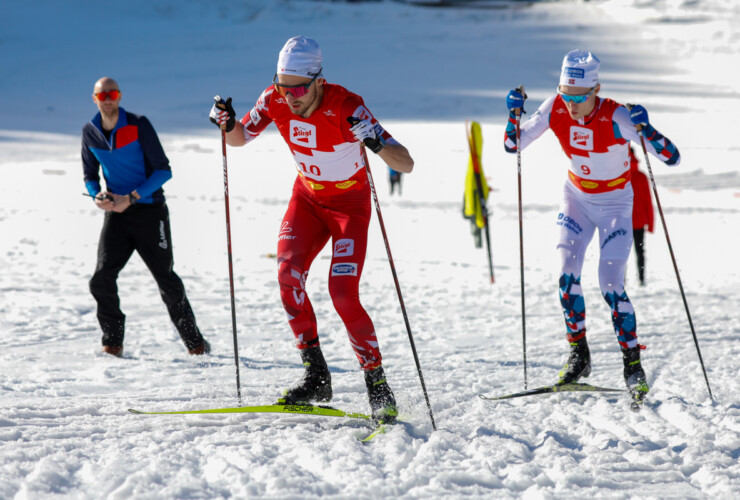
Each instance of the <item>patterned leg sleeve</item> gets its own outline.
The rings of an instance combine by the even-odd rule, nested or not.
[[[560,299],[564,314],[567,332],[567,338],[569,342],[574,342],[581,339],[585,336],[585,303],[580,282],[580,276],[576,278],[573,274],[563,274],[560,278],[559,283]]]
[[[636,331],[636,319],[633,307],[626,293],[609,292],[603,295],[612,310],[612,319],[614,328],[621,348],[626,349],[634,347],[638,345]]]

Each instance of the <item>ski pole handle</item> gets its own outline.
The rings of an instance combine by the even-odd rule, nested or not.
[[[225,103],[221,98],[220,96],[215,96],[214,99],[216,107],[224,111],[228,110],[227,109]],[[221,130],[225,130],[226,128],[226,123],[224,122],[219,125],[219,126]]]
[[[523,97],[522,107],[517,109],[515,112],[515,116],[520,116],[523,111],[523,108],[524,102],[527,98],[525,91],[524,85],[523,84],[516,88],[516,89]]]
[[[643,127],[639,124],[635,124],[636,130],[639,132],[637,133],[641,133]],[[634,106],[633,104],[625,104],[626,109],[630,112]]]

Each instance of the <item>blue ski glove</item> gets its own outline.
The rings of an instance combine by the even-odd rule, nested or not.
[[[647,110],[643,106],[639,105],[633,105],[629,111],[630,115],[630,119],[634,125],[639,125],[645,127],[649,125],[648,114]]]
[[[514,89],[509,92],[506,98],[506,102],[507,108],[511,111],[522,108],[522,112],[524,112],[523,106],[524,102],[527,97],[526,94],[522,93],[518,89]]]
[[[232,106],[232,98],[230,97],[225,100],[219,96],[215,96],[214,99],[215,102],[209,114],[209,118],[211,122],[224,129],[228,134],[235,126],[235,112]]]

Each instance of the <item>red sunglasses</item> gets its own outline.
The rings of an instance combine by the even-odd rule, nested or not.
[[[120,90],[111,90],[109,91],[105,91],[99,92],[95,94],[96,98],[100,101],[104,101],[109,98],[112,100],[117,100],[120,96],[121,94]]]
[[[318,73],[311,79],[311,81],[305,84],[295,85],[284,85],[277,82],[278,75],[276,73],[273,79],[273,84],[275,89],[281,96],[285,97],[288,92],[296,99],[300,98],[307,94],[309,89],[312,84],[321,73],[321,68]]]

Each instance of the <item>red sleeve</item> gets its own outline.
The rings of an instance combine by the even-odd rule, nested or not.
[[[259,135],[272,121],[269,112],[269,107],[272,95],[274,91],[273,87],[268,87],[259,97],[254,107],[241,119],[241,123],[244,125],[246,134],[249,134],[249,141]]]

